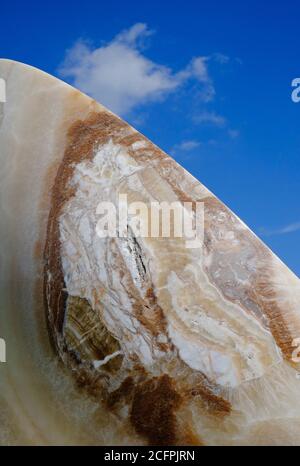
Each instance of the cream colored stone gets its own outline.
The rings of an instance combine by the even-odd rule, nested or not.
[[[227,445],[254,444],[300,444],[300,400],[294,340],[300,337],[300,281],[239,219],[199,182],[139,133],[93,100],[62,82],[31,67],[7,60],[0,60],[0,77],[6,80],[6,103],[0,103],[0,213],[1,282],[0,337],[6,340],[7,363],[0,363],[0,440],[2,444],[130,444],[157,443]],[[203,201],[205,210],[204,247],[188,250],[184,238],[136,238],[130,230],[127,238],[100,238],[97,233],[97,206],[101,200],[117,203],[119,195],[126,193],[130,202]],[[154,416],[163,416],[167,428],[160,427]],[[75,381],[85,386],[79,389]]]

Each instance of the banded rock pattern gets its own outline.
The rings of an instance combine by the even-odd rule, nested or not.
[[[226,444],[300,444],[300,382],[297,378],[298,363],[294,356],[296,339],[300,337],[300,280],[217,198],[172,159],[134,129],[95,101],[51,76],[19,63],[0,60],[0,76],[6,80],[7,102],[0,104],[1,210],[1,331],[7,343],[9,363],[1,365],[0,404],[6,414],[0,436],[2,443],[49,444],[173,444],[213,445]],[[100,238],[97,232],[97,207],[100,201],[117,203],[119,194],[126,194],[129,202],[204,202],[204,247],[187,249],[184,238],[138,238],[128,226],[127,237]]]

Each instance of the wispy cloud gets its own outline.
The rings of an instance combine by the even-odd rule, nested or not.
[[[139,105],[163,99],[192,79],[199,87],[199,94],[201,99],[207,102],[212,100],[215,94],[214,86],[208,70],[209,57],[193,57],[184,69],[175,71],[168,67],[157,63],[146,57],[143,45],[146,38],[154,33],[143,23],[136,23],[130,28],[121,32],[108,43],[98,47],[94,47],[82,40],[77,41],[72,48],[67,51],[64,61],[59,69],[59,74],[63,77],[68,78],[72,84],[96,99],[113,111],[123,116],[127,114]]]
[[[202,124],[207,124],[217,126],[223,126],[226,124],[226,120],[223,116],[216,113],[217,112],[209,111],[204,111],[195,115],[194,115],[193,119],[195,123]]]
[[[212,58],[216,61],[221,64],[225,64],[229,63],[230,59],[231,58],[226,55],[221,53],[214,53],[212,56]]]
[[[232,139],[236,139],[238,138],[240,134],[239,130],[233,129],[229,129],[228,132],[229,137]]]
[[[286,234],[292,233],[298,231],[300,231],[300,220],[299,222],[295,222],[282,227],[277,229],[271,229],[263,228],[265,227],[260,228],[260,233],[265,236],[285,235]]]
[[[170,152],[172,156],[180,152],[190,152],[195,149],[199,147],[201,144],[201,142],[196,140],[185,140],[178,144],[174,145]]]

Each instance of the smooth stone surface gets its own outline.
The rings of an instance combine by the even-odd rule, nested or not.
[[[0,60],[0,77],[6,80],[6,103],[0,103],[0,213],[1,282],[0,335],[7,342],[7,364],[0,364],[0,440],[2,444],[234,444],[300,444],[300,380],[296,377],[300,364],[292,360],[295,353],[294,340],[300,337],[300,280],[217,198],[172,159],[135,130],[96,102],[64,83],[34,68],[7,60]],[[203,202],[205,211],[204,245],[202,249],[187,249],[184,238],[136,238],[129,228],[127,238],[100,238],[97,233],[97,206],[101,200],[116,203],[119,195],[125,192],[130,202],[177,201]]]

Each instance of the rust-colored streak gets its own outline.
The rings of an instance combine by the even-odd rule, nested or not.
[[[72,368],[76,367],[75,375],[79,386],[84,387],[90,394],[106,399],[108,407],[112,409],[122,400],[130,405],[132,399],[131,421],[138,433],[148,438],[150,443],[165,444],[174,444],[176,440],[176,421],[175,410],[179,406],[181,398],[174,388],[171,379],[166,375],[159,378],[144,382],[136,383],[129,377],[123,381],[119,389],[110,394],[104,394],[102,388],[101,377],[77,360],[77,355],[67,349],[58,335],[62,333],[65,316],[66,299],[65,286],[61,260],[59,223],[58,221],[64,204],[75,194],[69,182],[72,177],[75,165],[87,159],[91,159],[96,148],[112,139],[114,143],[118,143],[128,146],[131,153],[130,145],[137,140],[146,141],[149,150],[140,155],[142,163],[165,157],[163,153],[145,138],[137,133],[133,134],[129,126],[111,114],[104,112],[91,114],[86,120],[75,122],[68,131],[67,144],[63,159],[58,169],[51,195],[51,207],[48,220],[46,241],[44,253],[45,264],[44,271],[44,298],[50,334],[54,341],[59,354],[64,354],[63,358]],[[148,330],[155,334],[166,329],[162,311],[157,304],[153,288],[148,288],[144,297],[143,312],[137,311],[138,315]],[[147,316],[147,306],[155,310]]]
[[[230,402],[219,396],[215,394],[210,390],[209,390],[207,386],[199,384],[191,389],[189,392],[189,396],[194,397],[199,397],[204,408],[210,413],[217,416],[225,416],[230,414],[231,410],[231,406]]]
[[[268,318],[270,329],[275,340],[282,352],[285,359],[292,364],[292,354],[294,350],[293,341],[294,338],[285,322],[283,315],[284,311],[280,306],[275,292],[270,283],[270,277],[268,268],[260,269],[258,276],[257,276],[255,285],[250,292],[253,298],[260,304]],[[263,251],[264,254],[271,263],[271,252],[267,251]]]
[[[188,426],[184,426],[184,433],[182,438],[181,445],[188,446],[204,446],[204,442],[198,437],[200,436],[195,435],[191,428]]]
[[[147,289],[146,293],[142,302],[138,302],[134,307],[135,314],[138,319],[149,331],[153,336],[157,336],[160,333],[166,333],[166,322],[164,314],[162,309],[157,303],[157,298],[154,293],[153,289],[152,287]]]
[[[121,401],[124,401],[128,403],[130,402],[130,399],[134,389],[134,380],[133,378],[129,376],[121,383],[120,387],[108,395],[107,400],[107,406],[112,409],[113,408]]]
[[[177,428],[175,412],[180,405],[182,400],[180,395],[176,392],[171,378],[167,374],[145,382],[137,387],[133,398],[131,414],[131,421],[138,433],[148,439],[150,445],[172,445],[176,444],[177,438]]]
[[[96,142],[104,144],[111,137],[119,133],[122,129],[127,127],[126,123],[107,113],[100,113],[93,113],[84,121],[77,121],[70,127],[67,137],[67,145],[63,159],[58,169],[51,195],[51,207],[48,220],[46,242],[44,256],[45,260],[44,279],[44,294],[48,320],[50,329],[53,332],[57,331],[61,333],[65,306],[65,301],[62,297],[62,291],[64,288],[64,279],[62,269],[60,253],[60,240],[58,219],[63,206],[74,193],[73,188],[68,185],[74,171],[74,165],[86,159],[91,159],[93,155],[93,151]]]
[[[48,320],[52,329],[61,332],[64,312],[64,302],[61,298],[61,293],[64,287],[64,280],[61,263],[60,252],[60,239],[58,223],[58,219],[63,206],[74,194],[74,189],[68,184],[73,174],[75,165],[87,159],[91,159],[97,146],[104,145],[110,138],[115,143],[127,146],[131,154],[137,156],[136,152],[130,150],[130,145],[139,140],[143,140],[149,149],[138,155],[143,164],[167,156],[142,135],[133,131],[130,126],[115,116],[107,112],[93,112],[84,120],[75,121],[69,129],[67,136],[67,144],[63,159],[58,169],[51,195],[51,208],[48,221],[46,242],[44,256],[45,260],[44,279],[44,294]]]
[[[170,185],[181,200],[191,200],[181,190],[174,178],[168,180],[168,168],[177,167],[176,163],[140,134],[135,132],[124,122],[108,112],[92,113],[86,120],[75,122],[68,131],[66,148],[63,159],[58,169],[51,195],[51,207],[48,220],[46,241],[44,253],[45,264],[44,271],[44,298],[49,330],[58,351],[65,363],[73,369],[79,385],[86,388],[92,395],[106,400],[107,408],[114,410],[122,401],[131,407],[130,420],[137,433],[146,438],[151,445],[197,444],[199,440],[186,430],[187,426],[179,427],[176,418],[176,412],[185,399],[175,387],[175,382],[166,374],[146,380],[149,374],[144,374],[142,379],[134,376],[125,378],[118,389],[109,394],[106,383],[102,383],[102,377],[89,364],[83,364],[74,351],[69,351],[66,344],[61,337],[65,320],[66,298],[65,286],[61,260],[59,218],[65,203],[75,194],[70,182],[76,164],[92,158],[97,148],[112,139],[115,144],[125,145],[132,156],[138,158],[143,165],[158,163],[162,167],[161,175]],[[154,342],[161,333],[167,334],[167,327],[163,312],[158,303],[151,283],[147,282],[144,295],[138,295],[132,282],[128,280],[128,293],[132,299],[135,315],[153,337]],[[230,404],[214,394],[197,387],[189,399],[198,394],[213,414],[229,414]],[[157,340],[156,345],[163,351],[172,351],[172,343],[161,343]],[[131,150],[132,143],[141,140],[145,142],[145,149]],[[118,263],[120,276],[127,271],[122,271],[123,265]]]
[[[207,273],[211,280],[228,300],[236,303],[244,309],[246,313],[252,314],[264,327],[272,333],[277,345],[281,350],[286,360],[290,363],[294,347],[292,345],[293,337],[290,330],[286,324],[283,316],[287,311],[279,303],[272,281],[273,272],[272,267],[272,254],[262,242],[249,230],[237,228],[239,222],[233,214],[217,199],[213,197],[208,197],[202,200],[205,202],[205,226],[204,251],[205,255],[214,254],[221,250],[224,258],[229,250],[230,243],[216,240],[214,233],[220,229],[220,225],[215,222],[221,212],[226,219],[227,230],[234,231],[236,239],[239,243],[241,252],[246,248],[251,248],[252,254],[255,259],[256,269],[250,269],[244,268],[244,273],[247,274],[247,280],[244,280],[239,293],[237,293],[239,285],[237,282],[232,284],[220,282],[221,278],[219,278],[217,283],[210,270],[211,266],[207,268]],[[249,302],[254,304],[260,313],[255,313],[250,309]],[[236,297],[232,298],[231,291],[235,291]],[[223,277],[220,273],[218,277]]]

